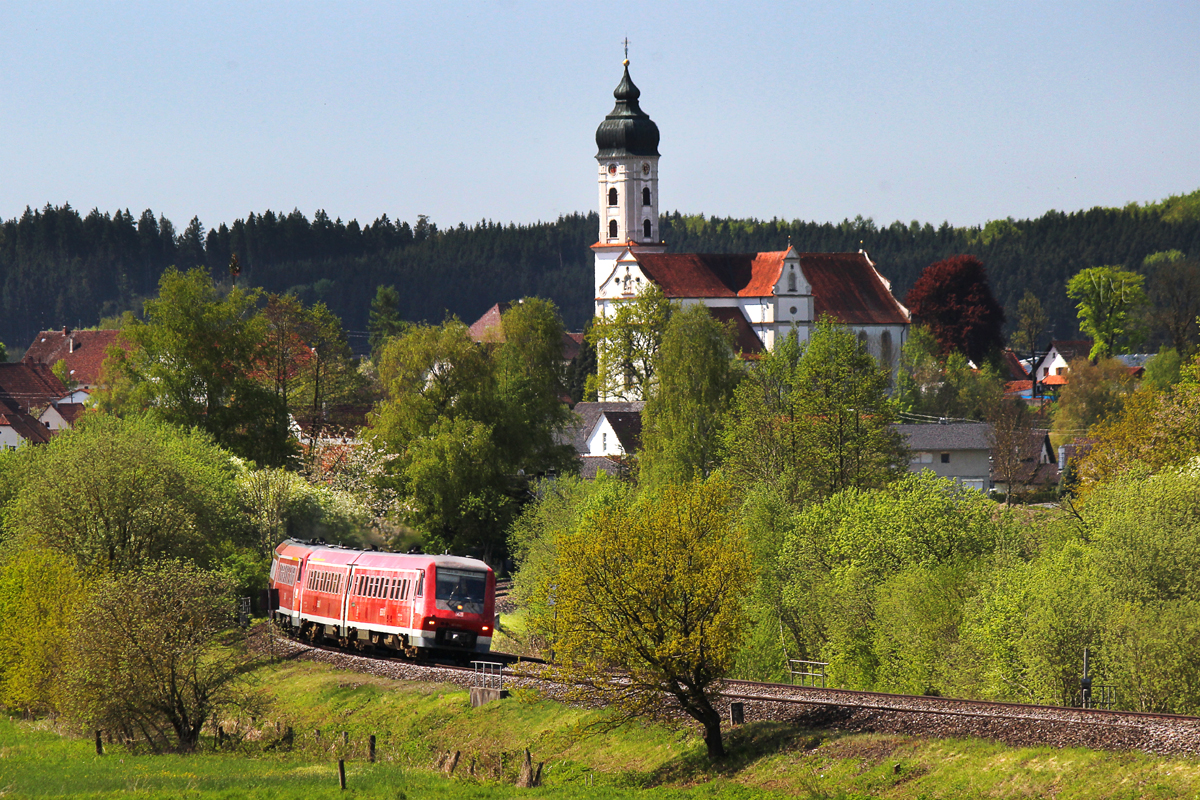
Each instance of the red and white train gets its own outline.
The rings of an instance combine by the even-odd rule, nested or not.
[[[490,651],[494,623],[495,577],[492,569],[480,560],[445,555],[407,554],[357,550],[289,539],[276,548],[270,572],[270,586],[276,623],[291,632],[316,641],[326,638],[338,640],[342,645],[371,646],[400,651],[414,657],[444,650],[460,654]]]

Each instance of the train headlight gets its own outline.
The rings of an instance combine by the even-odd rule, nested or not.
[[[489,631],[490,630],[489,626],[484,625],[483,627],[482,625],[482,631],[485,632]]]
[[[436,618],[432,617],[427,617],[425,620],[425,627],[433,628],[436,624]]]

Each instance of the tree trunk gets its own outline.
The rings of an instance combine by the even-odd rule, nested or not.
[[[709,719],[702,720],[704,731],[704,739],[710,760],[720,760],[725,757],[725,753],[720,726],[720,718],[714,711]]]

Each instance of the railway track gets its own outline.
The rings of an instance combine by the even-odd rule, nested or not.
[[[819,729],[900,734],[928,738],[986,738],[1014,746],[1044,745],[1112,750],[1136,750],[1163,755],[1200,755],[1200,718],[1166,714],[1086,709],[798,686],[783,684],[730,680],[722,685],[720,707],[727,720],[731,703],[741,702],[746,722],[767,721],[787,723],[808,730]],[[434,681],[470,687],[474,669],[465,665],[350,652],[333,647],[277,638],[276,647],[287,650],[285,657],[306,657],[342,669],[403,680]],[[521,666],[505,673],[504,686],[535,689],[545,696],[566,701],[569,688],[540,676],[544,662],[501,653],[479,654],[480,659]]]

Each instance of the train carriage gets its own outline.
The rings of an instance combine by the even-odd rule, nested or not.
[[[271,585],[276,624],[314,640],[329,638],[360,647],[378,647],[403,651],[411,655],[440,651],[461,653],[489,651],[494,627],[495,579],[493,571],[482,561],[462,557],[363,551],[287,539],[276,550],[271,569]]]

